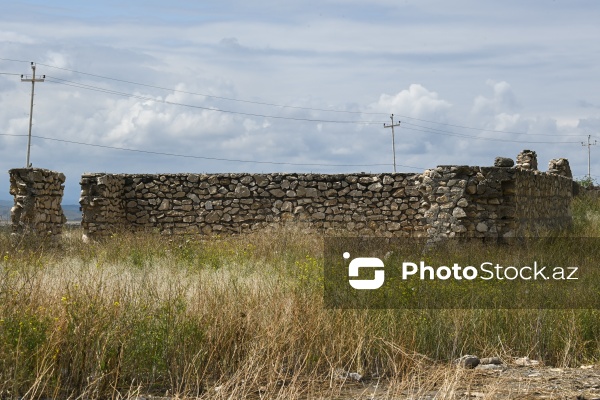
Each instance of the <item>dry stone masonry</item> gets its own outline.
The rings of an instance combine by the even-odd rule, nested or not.
[[[166,234],[181,234],[242,233],[293,220],[306,222],[318,229],[345,229],[361,234],[392,234],[401,232],[405,235],[425,233],[424,210],[414,174],[364,174],[342,175],[300,174],[213,174],[114,175],[87,174],[82,177],[82,197],[80,202],[84,211],[82,224],[86,235],[90,237],[107,235],[114,231],[125,227],[144,230],[155,229]]]
[[[14,205],[11,210],[11,221],[13,233],[20,234],[26,233],[49,235],[59,235],[62,231],[62,227],[66,220],[61,205],[64,189],[65,175],[61,173],[44,169],[34,168],[22,168],[9,170],[10,180],[10,194],[14,196]]]
[[[535,233],[540,228],[564,228],[571,224],[570,206],[573,195],[573,181],[568,177],[569,165],[566,159],[552,160],[549,172],[538,171],[536,152],[526,150],[517,156],[517,166],[511,159],[497,158],[494,167],[440,166],[420,174],[241,174],[83,174],[81,182],[84,235],[91,238],[105,236],[122,229],[139,230],[155,230],[165,234],[212,234],[243,233],[290,221],[300,221],[325,232],[345,231],[357,235],[449,237],[460,236],[485,237],[506,237]]]
[[[570,179],[574,178],[573,177],[568,160],[563,158],[556,159],[550,160],[549,165],[548,173],[560,175],[564,176]]]
[[[499,167],[440,166],[422,173],[420,189],[426,204],[427,232],[429,237],[453,237],[457,236],[480,237],[511,237],[517,235],[536,234],[539,229],[568,227],[571,223],[570,207],[573,194],[573,182],[569,179],[558,175],[514,168]]]
[[[516,163],[516,168],[526,170],[531,170],[535,171],[538,169],[537,156],[535,151],[528,150],[524,150],[517,156]]]
[[[85,238],[99,238],[122,230],[143,231],[157,231],[164,234],[220,234],[243,233],[291,221],[300,222],[327,233],[347,232],[353,235],[402,236],[438,238],[461,236],[498,238],[539,233],[540,229],[568,227],[571,223],[571,200],[578,186],[573,182],[568,159],[551,159],[548,172],[537,171],[537,153],[525,149],[517,156],[516,163],[510,158],[497,157],[493,167],[459,166],[439,166],[419,174],[299,174],[295,173],[253,174],[119,174],[85,173],[81,179],[82,226]],[[11,214],[13,233],[27,233],[60,234],[66,220],[61,207],[65,178],[62,173],[36,168],[10,169],[10,192],[15,198]]]
[[[101,175],[90,177],[84,175],[80,181],[81,187],[81,192],[80,203],[82,211],[82,225],[84,228],[84,238],[90,236],[97,237],[109,235],[116,231],[123,230],[127,224],[127,219],[123,205],[123,198],[124,180],[118,176],[108,175]]]

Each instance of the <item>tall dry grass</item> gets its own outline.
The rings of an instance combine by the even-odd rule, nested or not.
[[[451,360],[469,353],[484,356],[529,356],[560,367],[599,360],[600,317],[598,310],[328,310],[323,307],[323,242],[319,234],[295,227],[284,228],[240,237],[170,238],[151,233],[116,235],[101,242],[82,244],[79,230],[67,231],[59,242],[48,243],[31,238],[15,243],[5,231],[0,234],[0,398],[130,398],[148,394],[206,398],[335,398],[356,385],[340,371],[360,373],[372,385],[357,388],[367,395],[381,382],[381,398],[445,389],[449,399],[460,373],[448,365]],[[600,214],[598,199],[578,199],[574,207],[575,224],[571,235],[598,236],[596,220]],[[430,365],[446,364],[433,375],[424,376]]]

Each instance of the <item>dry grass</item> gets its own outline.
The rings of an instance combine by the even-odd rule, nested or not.
[[[78,230],[67,231],[59,243],[43,243],[32,239],[14,244],[5,231],[0,234],[0,398],[130,398],[148,394],[213,399],[267,398],[271,399],[348,398],[348,389],[358,398],[392,398],[419,397],[435,391],[437,398],[455,398],[458,383],[465,383],[464,371],[449,365],[451,360],[467,353],[508,358],[527,355],[555,365],[567,366],[599,359],[600,318],[596,310],[328,310],[323,308],[323,243],[318,234],[292,227],[240,237],[200,239],[191,237],[170,239],[156,234],[118,235],[102,242],[83,244]],[[597,199],[576,206],[576,234],[596,234],[596,225],[585,222],[600,214]],[[357,383],[341,376],[340,371],[359,372],[367,383]]]

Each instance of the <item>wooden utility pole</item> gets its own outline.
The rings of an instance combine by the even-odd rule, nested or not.
[[[34,90],[36,82],[44,82],[45,76],[44,74],[41,78],[36,78],[35,74],[36,70],[35,63],[31,62],[31,66],[33,73],[31,78],[27,78],[23,75],[21,75],[21,82],[32,82],[31,99],[30,107],[29,124],[28,143],[27,147],[26,168],[31,167],[30,158],[31,137],[32,131],[32,120],[34,100]]]
[[[384,128],[391,128],[392,133],[392,137],[393,157],[393,170],[395,174],[396,172],[396,163],[395,144],[395,138],[394,127],[398,126],[399,128],[401,121],[400,121],[396,124],[394,124],[394,116],[395,115],[391,114],[391,118],[392,124],[388,125],[384,123]]]
[[[587,146],[588,148],[588,178],[591,182],[591,153],[590,149],[592,145],[596,145],[597,143],[597,141],[595,139],[593,143],[591,143],[591,135],[588,135],[588,138],[587,143],[583,142],[582,141],[582,146]]]

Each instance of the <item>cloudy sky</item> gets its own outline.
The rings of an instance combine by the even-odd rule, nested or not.
[[[0,1],[0,163],[3,170],[25,166],[31,84],[21,82],[20,74],[31,74],[30,61],[36,62],[38,75],[46,74],[45,82],[36,84],[31,162],[34,166],[63,171],[67,176],[64,204],[74,204],[78,201],[80,175],[84,172],[156,173],[161,172],[380,172],[393,170],[391,129],[383,129],[393,112],[401,125],[395,131],[398,172],[416,172],[441,164],[491,165],[496,156],[515,157],[523,148],[536,150],[542,171],[552,158],[568,157],[575,176],[587,175],[587,135],[600,138],[600,2],[593,0],[506,0],[502,2],[475,0],[307,0],[101,1]],[[592,174],[600,179],[600,146],[592,147]],[[0,199],[8,199],[8,173],[0,174]]]

